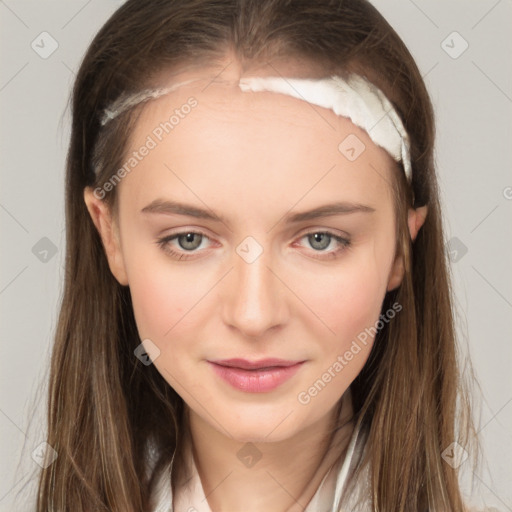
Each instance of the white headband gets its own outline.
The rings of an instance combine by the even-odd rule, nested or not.
[[[321,79],[304,79],[273,77],[258,77],[242,78],[238,84],[243,91],[269,91],[285,94],[331,110],[336,114],[350,119],[352,123],[365,130],[375,144],[383,148],[398,162],[402,162],[407,179],[410,183],[412,177],[409,138],[401,120],[391,103],[380,89],[359,75],[351,75],[347,82],[338,76]]]
[[[347,81],[337,76],[320,79],[308,79],[273,77],[251,77],[239,79],[240,90],[254,92],[267,91],[285,94],[331,110],[336,114],[348,118],[356,125],[366,131],[374,143],[387,151],[396,161],[402,163],[408,182],[412,180],[409,137],[398,114],[391,103],[381,90],[361,76],[352,74]],[[105,109],[101,121],[102,127],[123,112],[136,105],[151,99],[156,99],[198,79],[194,79],[175,84],[170,87],[153,90],[146,90],[136,94],[124,95],[114,102],[110,108]]]

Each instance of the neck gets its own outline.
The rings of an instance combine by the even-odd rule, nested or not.
[[[247,512],[254,512],[264,510],[270,512],[303,512],[330,468],[344,455],[353,429],[353,422],[348,422],[353,412],[349,393],[345,393],[341,414],[338,404],[322,418],[285,441],[253,443],[250,449],[262,456],[254,466],[248,461],[247,467],[235,456],[246,443],[229,438],[214,428],[191,410],[188,410],[193,456],[211,511],[218,512],[240,510]],[[332,433],[339,418],[344,426]]]

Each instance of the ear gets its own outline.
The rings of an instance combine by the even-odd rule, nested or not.
[[[129,284],[122,254],[117,225],[112,216],[110,209],[106,203],[95,195],[91,187],[84,188],[84,200],[93,222],[100,235],[105,251],[111,272],[120,284],[125,286]]]
[[[420,229],[424,223],[426,218],[428,209],[427,205],[414,209],[410,208],[408,212],[408,224],[410,236],[412,241],[414,241]]]
[[[411,239],[414,242],[420,229],[424,223],[427,215],[427,205],[415,209],[411,208],[408,211],[408,226]],[[401,284],[405,271],[404,261],[402,255],[397,255],[393,264],[388,281],[387,291],[390,291],[396,288]]]

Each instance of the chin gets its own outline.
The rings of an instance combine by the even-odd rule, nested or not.
[[[309,415],[305,417],[299,416],[301,405],[287,405],[279,404],[266,405],[252,403],[254,404],[246,404],[242,407],[228,407],[227,416],[223,422],[219,417],[219,421],[236,441],[243,443],[258,443],[279,442],[291,438],[310,423]],[[212,425],[218,430],[219,425]]]

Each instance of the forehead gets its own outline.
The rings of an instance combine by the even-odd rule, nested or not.
[[[146,145],[151,148],[120,184],[120,195],[129,194],[132,201],[142,202],[154,198],[164,189],[172,191],[181,179],[181,186],[195,187],[203,196],[236,197],[249,206],[253,194],[263,194],[267,197],[286,197],[287,204],[306,194],[310,200],[327,193],[335,199],[336,194],[355,201],[377,204],[390,201],[391,174],[398,171],[396,164],[386,151],[375,145],[367,134],[346,118],[338,116],[331,111],[285,95],[271,92],[244,92],[238,87],[239,73],[217,75],[205,70],[180,73],[166,83],[193,81],[145,105],[138,118],[127,148],[126,158]]]

